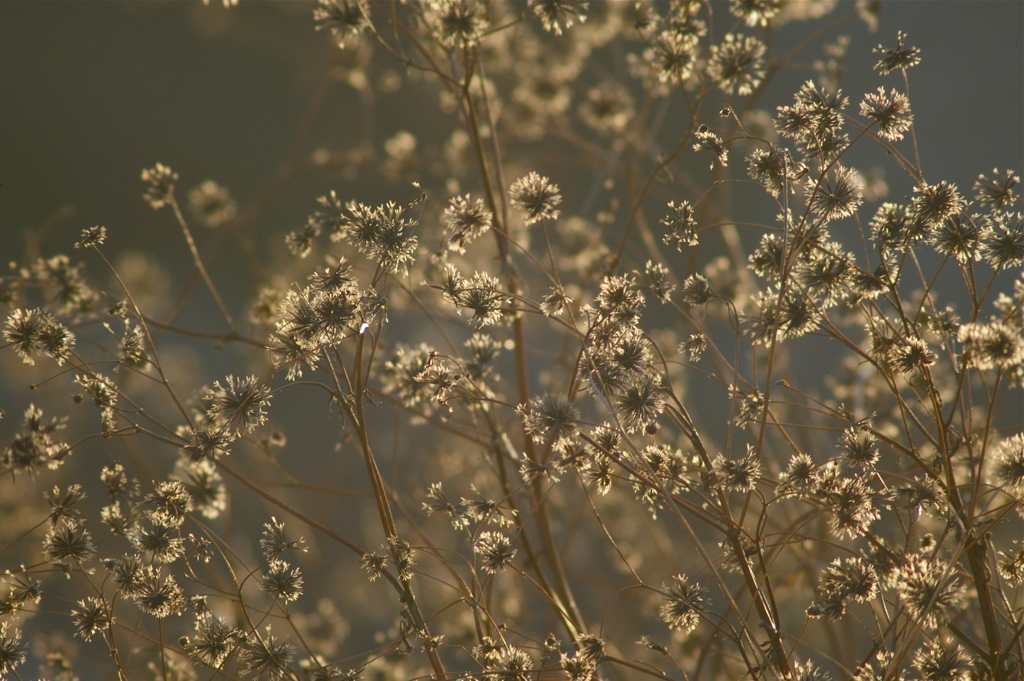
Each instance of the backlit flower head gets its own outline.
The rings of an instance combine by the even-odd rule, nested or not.
[[[553,184],[548,178],[541,176],[534,171],[515,181],[509,189],[509,197],[512,205],[522,211],[526,224],[530,225],[545,219],[556,220],[561,212],[555,208],[563,201],[558,186]]]
[[[755,37],[735,35],[730,33],[719,44],[712,46],[710,58],[707,65],[707,73],[724,92],[731,94],[735,92],[740,95],[749,95],[760,83],[765,73],[763,62],[765,47],[763,43]]]

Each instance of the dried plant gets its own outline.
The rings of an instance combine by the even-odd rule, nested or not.
[[[307,170],[376,173],[393,197],[382,204],[332,192],[316,198],[272,256],[244,311],[220,290],[236,271],[214,267],[193,222],[241,243],[253,207],[217,182],[187,177],[159,163],[142,171],[144,198],[154,210],[150,229],[178,229],[196,273],[174,304],[165,291],[137,291],[101,226],[86,227],[74,247],[101,272],[61,253],[25,260],[2,278],[4,381],[15,387],[2,448],[3,490],[31,490],[36,502],[3,505],[0,674],[20,679],[34,654],[48,678],[273,679],[850,679],[1019,680],[1024,669],[1024,423],[1020,390],[1024,379],[1024,212],[1016,170],[985,171],[971,187],[931,176],[918,162],[918,143],[908,84],[922,56],[902,32],[877,48],[878,88],[860,95],[840,90],[842,39],[787,103],[766,112],[762,103],[800,53],[777,54],[771,43],[777,26],[834,10],[830,31],[874,19],[876,3],[789,3],[775,0],[651,3],[320,0],[309,24],[340,49],[336,73],[361,89],[404,68],[408,88],[435,99],[454,132],[427,153],[407,131],[389,138],[382,154],[354,149],[313,153]],[[888,201],[854,164],[853,146],[909,179],[913,195]],[[178,314],[194,285],[205,288],[217,317]],[[32,636],[56,630],[78,640],[31,653]],[[755,220],[733,213],[737,200],[759,207]]]

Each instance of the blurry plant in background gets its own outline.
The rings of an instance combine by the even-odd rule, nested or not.
[[[878,88],[861,94],[842,91],[843,27],[875,22],[879,4],[749,0],[655,3],[320,0],[309,22],[338,45],[334,76],[360,89],[405,87],[434,99],[451,132],[429,148],[406,130],[388,131],[383,155],[365,146],[311,152],[305,171],[371,173],[395,183],[383,203],[334,192],[316,197],[268,262],[253,265],[249,309],[233,309],[221,291],[229,274],[208,266],[195,225],[220,230],[251,261],[261,253],[243,227],[254,206],[211,179],[185,178],[159,162],[141,171],[154,229],[175,226],[192,258],[194,274],[177,290],[149,264],[111,257],[104,226],[86,227],[72,250],[23,259],[1,282],[4,381],[24,389],[5,410],[4,487],[38,490],[37,505],[3,503],[0,674],[24,679],[30,658],[46,678],[583,679],[1015,679],[1024,660],[1024,424],[1021,416],[1024,217],[1016,170],[984,168],[972,186],[958,186],[920,166],[916,133],[908,84],[922,56],[905,34],[884,37],[877,51]],[[826,39],[825,56],[784,106],[761,108],[777,79]],[[853,150],[887,163],[912,183],[913,195],[897,200],[869,168],[854,168]],[[772,44],[776,28],[833,13],[835,20],[783,55]],[[226,369],[191,384],[176,339]],[[222,317],[200,329],[187,307],[207,294]],[[77,261],[81,253],[110,271],[111,281]],[[291,423],[316,418],[316,433]]]

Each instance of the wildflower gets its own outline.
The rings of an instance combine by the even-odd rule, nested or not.
[[[840,291],[846,288],[854,269],[851,256],[841,249],[841,245],[829,243],[823,250],[816,249],[809,254],[809,258],[800,260],[797,264],[797,273],[801,283],[805,286],[808,292],[823,299],[827,304],[831,304],[835,299]]]
[[[1003,441],[996,450],[996,462],[994,471],[995,477],[999,482],[1011,491],[1018,493],[1024,492],[1024,434],[1018,434]]]
[[[698,54],[698,36],[688,33],[681,33],[675,30],[669,29],[659,34],[654,43],[654,53],[653,58],[658,68],[657,73],[658,80],[663,83],[681,83],[691,78]]]
[[[306,258],[312,251],[315,240],[321,234],[321,227],[310,218],[302,229],[293,231],[286,235],[285,240],[286,246],[292,254],[300,258]],[[274,315],[265,315],[266,318],[272,318]]]
[[[996,564],[1000,577],[1011,587],[1015,588],[1024,583],[1024,548],[1020,548],[1014,552],[1006,552],[1000,551]]]
[[[426,5],[427,18],[440,43],[448,48],[462,45],[469,46],[477,44],[487,24],[484,7],[476,0],[437,0]]]
[[[515,181],[508,190],[511,204],[523,212],[526,224],[530,225],[545,219],[556,220],[561,212],[555,208],[563,201],[558,186],[551,183],[549,179],[531,171],[529,174]]]
[[[232,198],[228,189],[211,180],[206,180],[190,190],[187,195],[190,211],[208,228],[216,228],[234,219],[237,214],[237,204]]]
[[[267,674],[272,678],[278,679],[288,675],[296,655],[296,650],[292,645],[283,640],[279,641],[272,634],[269,624],[262,635],[256,633],[247,639],[240,652],[239,661],[246,665],[246,673],[251,676],[258,677]]]
[[[774,234],[769,233],[762,235],[759,246],[748,258],[748,267],[759,276],[767,278],[774,278],[780,275],[784,258],[784,245],[779,237]]]
[[[760,148],[753,150],[747,158],[748,174],[752,179],[758,182],[773,196],[778,197],[785,186],[788,176],[786,158],[780,149],[772,145],[768,149]]]
[[[661,617],[671,629],[680,631],[684,636],[692,632],[700,622],[708,603],[704,597],[705,589],[689,582],[685,574],[678,574],[673,579],[672,586],[662,584],[662,592],[666,601],[660,606],[659,613]]]
[[[851,464],[862,467],[872,466],[877,462],[879,455],[876,438],[864,428],[852,426],[844,430],[841,440],[844,459]]]
[[[45,495],[50,508],[49,520],[52,527],[63,519],[73,524],[78,522],[79,512],[71,508],[86,497],[80,484],[72,484],[62,493],[59,487],[55,486],[51,492]]]
[[[270,523],[265,523],[260,542],[260,548],[266,560],[270,561],[277,560],[285,550],[297,551],[307,551],[303,546],[303,539],[293,540],[287,540],[284,531],[284,524],[272,517]]]
[[[663,240],[666,245],[674,246],[677,250],[682,251],[682,245],[694,246],[698,244],[698,239],[697,235],[698,227],[693,208],[688,201],[682,201],[678,203],[669,201],[668,208],[673,212],[659,222],[668,228]]]
[[[491,228],[493,215],[486,210],[482,198],[470,203],[470,195],[452,197],[443,214],[447,231],[452,233],[448,241],[448,249],[458,253],[465,253],[465,244],[473,240]]]
[[[249,432],[266,422],[265,409],[268,405],[271,392],[268,386],[260,384],[254,375],[239,379],[234,376],[228,376],[222,386],[220,381],[215,382],[213,389],[207,391],[205,398],[209,405],[206,413],[215,423],[225,426],[235,433]]]
[[[1010,370],[1024,362],[1024,341],[1018,331],[1010,325],[1003,322],[993,322],[989,323],[969,323],[961,325],[956,333],[963,346],[963,354],[965,362],[981,370],[995,369]]]
[[[680,344],[678,349],[681,354],[687,353],[690,362],[695,362],[700,360],[707,348],[708,344],[708,337],[703,333],[691,334],[687,340]]]
[[[682,301],[686,304],[692,306],[700,306],[705,304],[711,300],[714,296],[711,290],[708,279],[702,275],[698,274],[694,274],[689,276],[683,284],[682,293]]]
[[[362,567],[368,572],[370,582],[374,581],[387,571],[387,557],[377,553],[367,553],[362,556],[361,561]]]
[[[499,323],[502,317],[502,310],[507,301],[507,297],[499,289],[499,280],[485,272],[476,272],[470,280],[464,282],[464,286],[458,293],[456,303],[458,307],[472,311],[471,322],[478,328]]]
[[[0,675],[5,676],[25,661],[27,645],[21,642],[21,633],[18,629],[10,630],[10,622],[5,621],[0,624]]]
[[[975,259],[978,253],[982,232],[976,224],[975,219],[965,213],[959,213],[951,216],[934,227],[928,238],[929,242],[933,244],[937,252],[945,256],[954,258],[959,262],[965,264]]]
[[[815,599],[807,614],[813,617],[822,617],[827,621],[833,621],[845,614],[847,602],[851,599],[860,602],[866,602],[874,598],[878,592],[878,580],[872,568],[861,559],[861,558],[836,559],[822,571],[818,584],[815,588]]]
[[[180,459],[178,466],[182,469],[184,477],[181,481],[184,485],[196,509],[200,511],[204,517],[210,519],[218,517],[226,508],[226,491],[223,480],[211,458],[200,458],[199,460],[188,463]]]
[[[916,65],[920,62],[920,50],[914,46],[904,47],[906,36],[902,30],[897,33],[897,46],[893,49],[887,49],[879,44],[872,52],[886,55],[873,67],[883,75],[887,75],[898,69],[903,71]]]
[[[230,444],[235,440],[235,436],[223,428],[196,428],[191,431],[191,442],[184,447],[191,461],[196,462],[205,459],[215,459],[230,452]]]
[[[747,494],[754,489],[760,474],[760,462],[756,452],[752,446],[748,445],[746,454],[741,459],[729,459],[722,455],[718,456],[714,462],[714,468],[719,481],[723,482],[729,490]]]
[[[760,40],[751,36],[740,36],[730,33],[725,36],[723,41],[711,47],[711,55],[707,65],[707,73],[724,92],[731,94],[735,91],[740,95],[749,95],[760,83],[765,73],[763,62],[766,47]]]
[[[825,503],[830,512],[829,525],[836,536],[853,538],[865,534],[873,522],[878,519],[880,514],[874,504],[871,491],[864,479],[859,477],[845,477],[839,479],[823,491]]]
[[[75,248],[86,248],[95,247],[101,245],[105,242],[107,235],[107,231],[105,227],[99,226],[93,226],[95,227],[85,228],[82,232],[80,241],[76,242],[74,245]]]
[[[730,0],[730,13],[739,18],[743,19],[747,26],[767,26],[770,20],[778,14],[782,7],[782,0]]]
[[[996,269],[1005,269],[1024,265],[1024,214],[1020,213],[1013,214],[1008,213],[996,215],[993,225],[984,232],[984,240],[982,248],[983,258]]]
[[[926,342],[922,338],[910,337],[893,347],[889,354],[889,363],[896,371],[902,374],[908,374],[915,370],[919,370],[934,363],[937,356],[928,349]]]
[[[104,565],[122,592],[129,597],[134,598],[140,591],[147,567],[143,563],[140,556],[133,554],[128,554],[122,558],[105,560]]]
[[[938,640],[927,641],[924,647],[918,649],[914,656],[913,665],[918,671],[922,681],[967,681],[972,678],[972,670],[971,659],[959,645],[951,646],[945,644]]]
[[[622,325],[631,325],[636,323],[639,319],[641,311],[645,303],[644,297],[630,275],[608,276],[602,280],[599,292],[594,304],[598,311],[601,318],[610,320]]]
[[[241,633],[227,624],[220,618],[207,614],[197,618],[195,627],[196,631],[195,637],[183,637],[183,643],[182,647],[188,654],[213,668],[219,668],[236,647],[238,642],[241,638]]]
[[[722,167],[727,166],[728,158],[728,151],[725,147],[720,137],[713,132],[705,125],[701,125],[698,129],[695,134],[697,141],[693,146],[693,151],[699,151],[708,150],[714,152],[714,157],[709,168],[714,169],[714,162],[717,161]]]
[[[860,105],[860,114],[873,120],[879,124],[878,135],[888,141],[896,141],[901,139],[912,124],[913,116],[910,111],[910,104],[907,97],[893,89],[887,94],[881,85],[876,92],[866,94]]]
[[[657,417],[664,411],[665,405],[658,377],[651,375],[642,375],[632,378],[624,388],[615,395],[615,405],[616,411],[627,433],[636,433],[655,425]]]
[[[427,501],[422,506],[428,515],[438,512],[442,512],[448,515],[455,529],[460,530],[468,527],[472,519],[463,507],[457,506],[449,500],[445,493],[441,482],[431,483],[427,493]]]
[[[863,180],[855,170],[836,164],[817,181],[808,178],[808,201],[815,214],[823,220],[830,221],[852,215],[863,201]]]
[[[529,7],[533,14],[539,18],[545,30],[561,36],[563,31],[571,27],[577,18],[581,23],[586,21],[586,12],[589,6],[589,2],[578,0],[529,0]]]
[[[131,539],[133,547],[139,551],[145,552],[155,563],[171,563],[178,559],[184,552],[184,541],[176,532],[178,526],[166,522],[161,518],[155,518],[148,528],[142,527],[136,528]]]
[[[292,566],[285,561],[274,559],[269,562],[262,579],[261,588],[275,597],[285,602],[295,601],[302,593],[303,587],[303,580],[300,569]]]
[[[27,310],[16,307],[7,319],[4,331],[4,339],[14,346],[15,351],[25,364],[34,365],[34,360],[32,356],[35,352],[43,352],[51,357],[60,365],[70,357],[72,347],[75,345],[75,335],[53,316],[38,308]]]
[[[933,630],[946,619],[948,610],[959,608],[962,602],[964,591],[951,566],[938,561],[925,558],[914,558],[898,569],[896,577],[896,588],[907,611],[925,630]]]
[[[781,481],[785,488],[790,488],[798,490],[808,490],[816,480],[816,468],[812,459],[807,453],[797,453],[791,457],[786,470],[783,474]]]
[[[192,510],[193,504],[192,498],[183,484],[178,481],[166,481],[158,484],[154,493],[146,498],[145,502],[153,507],[153,516],[166,524],[176,526],[180,525],[188,512]]]
[[[1001,173],[998,169],[993,169],[991,178],[987,178],[984,174],[980,174],[974,186],[976,200],[984,206],[990,209],[1001,209],[1021,200],[1021,196],[1012,190],[1020,182],[1020,178],[1014,171],[1006,170]]]
[[[318,5],[314,10],[314,19],[317,23],[316,30],[326,29],[331,31],[339,47],[344,48],[347,39],[358,36],[365,31],[372,29],[368,9],[364,0],[318,0]]]
[[[179,613],[185,605],[184,594],[171,575],[163,575],[156,569],[151,566],[145,566],[136,587],[131,595],[140,609],[145,613],[160,619]]]
[[[359,202],[351,201],[345,205],[345,212],[337,229],[331,236],[332,240],[344,240],[369,257],[379,262],[384,269],[394,274],[405,274],[413,260],[418,241],[415,231],[418,221],[403,216],[419,200],[403,208],[392,202],[372,208]]]
[[[89,533],[80,523],[65,521],[59,526],[52,527],[43,541],[43,550],[44,558],[50,563],[56,565],[66,565],[72,562],[81,563],[93,556],[96,550]]]
[[[926,183],[915,187],[910,212],[912,220],[922,226],[917,229],[931,230],[943,220],[963,210],[964,202],[959,193],[956,186],[944,181],[931,185]]]
[[[91,597],[78,601],[77,607],[72,610],[76,635],[81,636],[85,641],[90,641],[93,635],[105,631],[112,622],[105,603],[101,599]]]
[[[480,556],[483,570],[490,574],[495,574],[504,570],[511,562],[517,551],[511,547],[511,540],[502,533],[494,531],[487,531],[480,534],[475,543],[473,549],[474,553]]]
[[[579,410],[562,394],[547,393],[542,396],[533,397],[530,401],[528,407],[520,406],[517,410],[522,416],[526,433],[538,444],[544,444],[550,441],[557,450],[567,446],[576,433],[576,424],[580,416]]]
[[[141,179],[150,185],[145,193],[144,197],[153,209],[159,209],[173,201],[173,195],[175,184],[179,178],[178,174],[163,164],[158,163],[152,168],[144,169],[141,174]]]
[[[881,245],[886,248],[895,249],[903,248],[914,240],[919,239],[925,234],[920,225],[915,225],[907,207],[899,204],[886,202],[881,205],[870,222],[873,238]]]
[[[665,265],[649,261],[646,263],[643,276],[645,281],[645,288],[649,290],[653,296],[663,303],[668,303],[671,299],[671,295],[676,286],[669,281],[669,270]]]
[[[628,91],[618,81],[608,80],[588,91],[586,100],[579,107],[580,117],[584,123],[598,132],[616,135],[622,134],[634,116],[634,107],[633,100]]]

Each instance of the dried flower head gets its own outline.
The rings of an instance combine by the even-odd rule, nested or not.
[[[956,334],[963,345],[964,361],[970,365],[982,370],[998,369],[1010,370],[1024,362],[1024,342],[1018,329],[1003,322],[992,322],[988,323],[970,323],[962,324]]]
[[[1010,491],[1016,494],[1024,494],[1024,434],[1018,434],[1004,440],[998,447],[996,451],[994,472],[996,480]]]
[[[486,208],[482,199],[471,202],[470,195],[452,197],[443,215],[447,231],[450,235],[447,244],[449,249],[458,253],[465,253],[465,245],[490,229],[493,216]]]
[[[711,47],[711,55],[707,65],[707,73],[724,92],[731,94],[735,91],[738,95],[749,95],[759,85],[765,74],[763,59],[766,49],[764,44],[753,36],[741,36],[730,33],[718,44]]]
[[[318,4],[314,11],[314,19],[317,23],[316,30],[327,29],[331,31],[339,47],[343,48],[349,38],[353,38],[372,28],[368,10],[365,0],[318,0]]]
[[[533,14],[539,18],[545,30],[560,36],[564,30],[569,29],[577,19],[582,23],[586,21],[587,17],[586,13],[589,7],[589,2],[582,0],[529,0],[529,8]]]
[[[1007,170],[1001,172],[997,169],[992,169],[992,178],[980,173],[974,187],[976,200],[982,205],[991,209],[1001,209],[1020,201],[1022,197],[1012,189],[1020,182],[1020,178],[1015,171]]]
[[[902,31],[898,31],[896,48],[888,49],[879,44],[872,52],[886,55],[873,67],[883,75],[887,75],[896,70],[905,70],[920,63],[920,50],[912,46],[905,46],[906,34]]]
[[[434,0],[424,5],[427,19],[440,43],[448,47],[463,45],[470,46],[477,44],[487,25],[486,8],[477,0]]]
[[[101,245],[105,242],[107,235],[107,231],[105,227],[101,226],[96,226],[83,229],[80,240],[74,244],[74,248],[86,248],[95,247]]]
[[[684,245],[694,246],[698,245],[698,226],[692,205],[687,201],[675,202],[668,202],[668,208],[673,212],[660,221],[668,230],[663,238],[665,244],[672,246],[681,251]]]
[[[270,388],[262,383],[254,376],[238,378],[232,375],[227,377],[223,385],[219,381],[215,382],[213,389],[207,392],[205,399],[209,406],[206,413],[212,421],[228,428],[235,433],[249,432],[266,422],[265,408],[269,405]]]
[[[516,549],[512,548],[511,541],[505,534],[495,531],[487,531],[480,534],[473,546],[474,553],[480,556],[482,569],[489,574],[495,574],[504,570],[516,555]]]
[[[213,180],[207,180],[189,190],[187,195],[190,212],[208,228],[216,228],[234,219],[237,214],[237,204],[231,196],[230,191]]]
[[[175,184],[179,178],[178,174],[163,164],[158,163],[152,168],[144,169],[141,174],[141,179],[149,185],[144,197],[153,209],[159,209],[173,201],[173,195]]]
[[[684,635],[691,633],[699,624],[708,604],[705,594],[705,589],[695,584],[691,584],[685,574],[678,574],[673,579],[672,585],[663,585],[661,591],[665,600],[659,610],[660,616],[670,628],[679,631]]]
[[[551,183],[549,179],[531,171],[529,174],[515,181],[508,190],[511,204],[523,212],[525,223],[529,225],[547,219],[556,220],[561,212],[555,208],[563,201],[558,186]]]
[[[878,125],[878,135],[882,138],[889,141],[896,141],[902,139],[905,133],[911,126],[913,119],[910,109],[909,98],[893,89],[886,93],[884,88],[880,86],[876,92],[866,94],[860,105],[860,115],[873,119]]]

